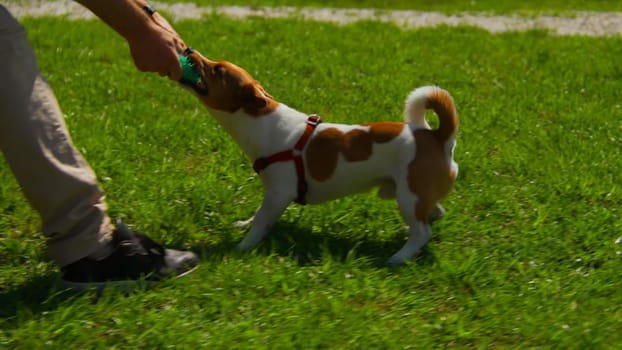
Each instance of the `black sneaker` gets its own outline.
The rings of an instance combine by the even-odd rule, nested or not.
[[[61,287],[82,291],[92,288],[98,289],[108,286],[114,286],[128,287],[144,282],[153,282],[170,277],[182,277],[193,271],[198,263],[198,257],[192,252],[166,249],[145,235],[131,230],[117,220],[117,226],[113,234],[112,242],[114,249],[111,255],[101,260],[94,260],[86,257],[62,268],[63,275],[60,282]]]

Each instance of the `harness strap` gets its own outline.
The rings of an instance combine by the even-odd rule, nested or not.
[[[306,124],[306,129],[301,137],[292,149],[276,153],[267,157],[261,157],[255,160],[253,168],[256,173],[259,173],[270,165],[277,162],[283,162],[293,160],[295,165],[296,173],[298,178],[297,189],[298,196],[295,201],[300,204],[305,204],[305,198],[308,188],[305,176],[304,162],[302,156],[302,151],[316,127],[321,121],[320,116],[313,114],[308,117]]]

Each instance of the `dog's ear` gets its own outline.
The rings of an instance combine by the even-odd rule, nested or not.
[[[259,89],[261,93],[262,94],[266,97],[270,99],[273,99],[273,97],[266,91],[265,90],[262,86],[258,86]]]
[[[252,115],[262,115],[261,111],[269,104],[268,98],[258,87],[258,85],[254,84],[247,84],[242,87],[242,90],[240,99],[242,102],[242,108],[248,113]]]

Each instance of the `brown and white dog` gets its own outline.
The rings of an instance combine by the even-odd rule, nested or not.
[[[409,227],[409,237],[405,245],[388,260],[388,264],[401,264],[413,257],[431,238],[431,220],[443,215],[444,211],[438,202],[450,192],[458,172],[458,167],[453,158],[458,119],[453,100],[447,91],[433,86],[420,87],[411,92],[405,103],[405,122],[379,122],[354,125],[319,123],[319,118],[295,110],[275,100],[243,69],[227,61],[212,61],[193,51],[187,54],[202,80],[194,87],[197,96],[254,163],[254,168],[259,174],[265,189],[263,201],[253,218],[241,223],[252,224],[249,234],[237,245],[240,250],[249,250],[257,246],[267,234],[291,202],[314,204],[378,187],[380,198],[396,198],[403,218]],[[439,118],[439,129],[432,130],[424,117],[427,109],[433,109]]]

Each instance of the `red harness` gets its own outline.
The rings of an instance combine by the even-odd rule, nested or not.
[[[308,117],[306,128],[303,134],[296,144],[293,149],[279,152],[267,157],[260,157],[254,161],[253,168],[257,174],[273,163],[294,160],[296,171],[298,178],[298,183],[297,187],[298,191],[298,196],[295,201],[300,204],[305,204],[305,196],[308,189],[305,174],[304,164],[302,156],[302,152],[308,140],[318,124],[322,121],[319,115],[313,114]]]

